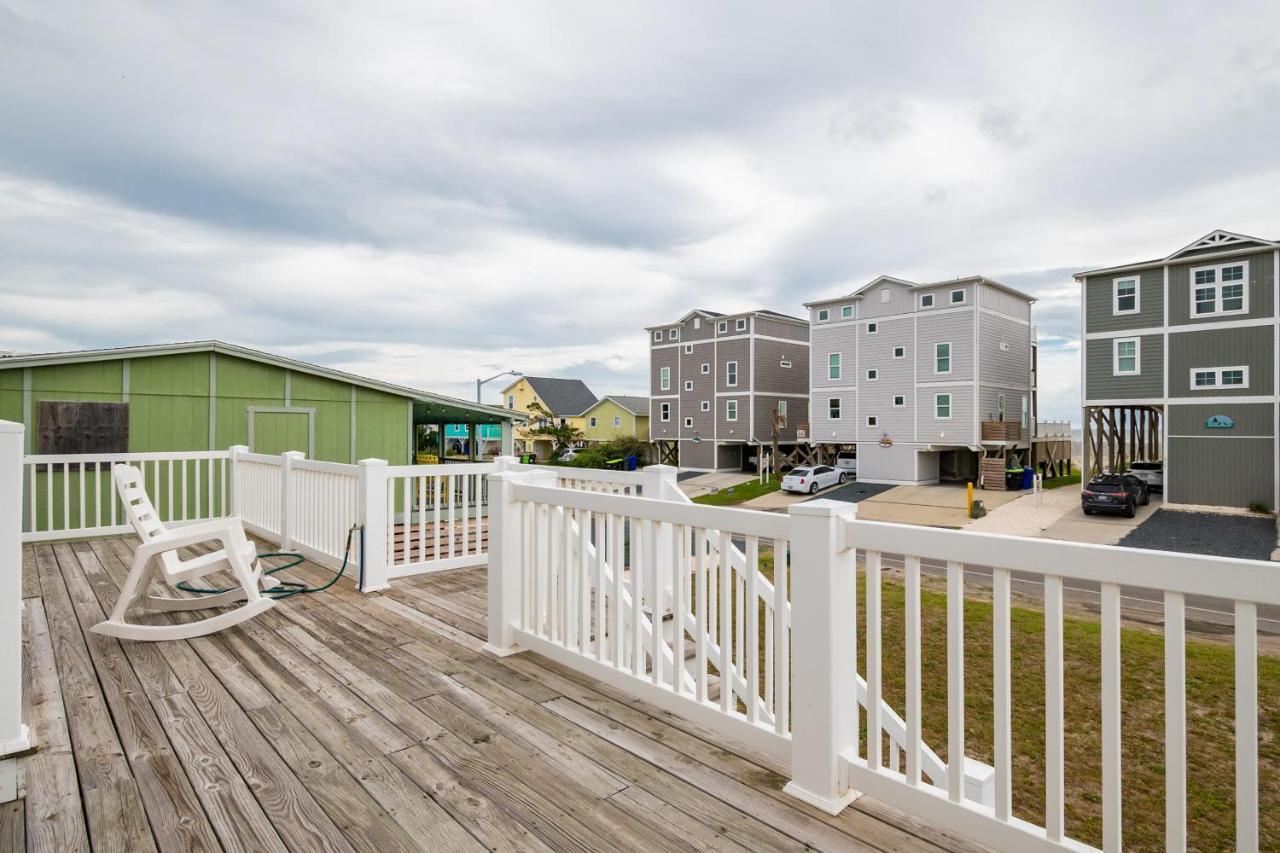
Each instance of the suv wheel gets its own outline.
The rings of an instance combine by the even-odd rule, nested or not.
[[[839,476],[839,483],[842,485],[847,482],[848,474],[842,471]]]
[[[1125,515],[1128,518],[1134,518],[1136,515],[1136,501],[1131,500],[1126,506]]]

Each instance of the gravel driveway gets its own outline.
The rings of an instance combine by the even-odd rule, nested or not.
[[[1269,516],[1241,516],[1166,510],[1160,509],[1118,542],[1119,546],[1261,560],[1268,560],[1277,546],[1277,531],[1275,519]]]

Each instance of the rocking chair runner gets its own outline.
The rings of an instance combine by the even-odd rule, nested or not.
[[[230,517],[198,522],[171,531],[162,523],[145,489],[142,473],[137,467],[119,464],[112,467],[113,479],[129,520],[141,542],[111,617],[91,628],[93,632],[122,639],[155,641],[199,637],[239,623],[275,606],[276,600],[261,593],[280,584],[265,573],[253,543],[247,538],[240,518]],[[171,586],[229,569],[239,586],[216,594],[188,599],[150,595],[150,583],[158,575]],[[192,623],[150,625],[126,622],[126,613],[135,602],[155,611],[190,611],[229,605],[244,601],[241,606]],[[220,542],[220,549],[185,560],[179,557],[178,550],[204,542]]]

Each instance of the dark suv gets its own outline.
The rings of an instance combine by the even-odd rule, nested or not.
[[[1131,518],[1135,516],[1137,506],[1149,504],[1149,491],[1145,482],[1130,474],[1103,474],[1092,479],[1081,492],[1081,503],[1084,514],[1089,515],[1096,511],[1103,512],[1120,512]]]

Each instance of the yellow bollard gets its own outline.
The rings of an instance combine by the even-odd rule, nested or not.
[[[973,481],[967,482],[967,516],[972,518],[973,506],[974,496],[973,498],[974,488]]]

